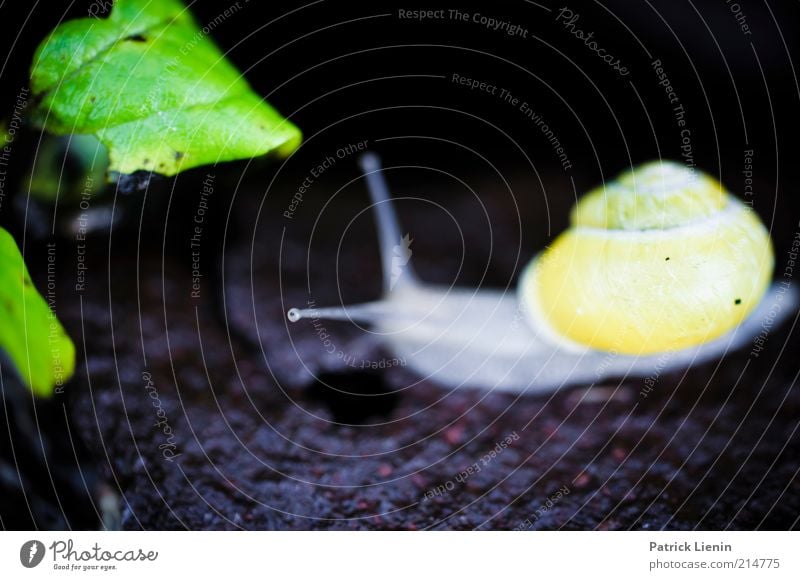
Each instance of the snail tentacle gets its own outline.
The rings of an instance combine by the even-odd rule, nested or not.
[[[401,234],[399,223],[383,173],[379,156],[371,151],[360,156],[358,162],[366,180],[377,228],[382,271],[384,280],[384,299],[364,304],[336,307],[314,308],[292,308],[288,310],[287,317],[290,322],[297,322],[302,319],[320,319],[343,320],[366,323],[375,323],[396,313],[392,301],[387,298],[395,292],[419,286],[416,276],[411,265],[405,262],[401,268],[394,267],[396,256],[405,238]]]
[[[408,241],[407,235],[403,237],[383,173],[380,160],[377,154],[369,152],[360,156],[358,161],[366,180],[371,201],[373,205],[379,241],[379,245],[384,281],[384,291],[388,293],[403,286],[418,284],[416,276],[410,263],[404,262],[402,267],[396,267],[395,262],[400,252],[404,251],[404,241]]]

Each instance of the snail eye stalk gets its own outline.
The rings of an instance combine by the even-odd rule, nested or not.
[[[399,223],[383,173],[379,156],[370,152],[359,157],[359,165],[366,180],[377,227],[385,294],[397,292],[417,286],[418,282],[410,264],[405,264],[399,273],[393,274],[393,250],[402,239]],[[320,319],[347,320],[368,323],[373,323],[392,314],[386,299],[374,302],[348,306],[316,308],[292,308],[288,310],[287,317],[290,322],[297,322],[302,319]]]

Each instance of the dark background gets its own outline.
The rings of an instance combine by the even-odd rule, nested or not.
[[[630,166],[657,157],[680,159],[681,137],[664,89],[658,84],[650,62],[660,58],[686,112],[694,160],[699,168],[718,176],[735,192],[743,190],[743,150],[755,150],[755,209],[778,230],[795,226],[796,141],[797,75],[792,62],[800,21],[796,2],[738,2],[752,35],[744,35],[728,2],[609,2],[541,3],[551,11],[521,0],[459,6],[464,12],[476,12],[525,27],[528,38],[511,37],[475,23],[446,19],[420,22],[398,18],[398,9],[420,9],[417,5],[387,3],[371,6],[326,1],[309,4],[239,2],[239,10],[214,28],[211,35],[261,94],[305,131],[306,144],[279,172],[275,195],[287,195],[319,160],[347,143],[367,139],[382,153],[388,165],[432,167],[455,176],[478,175],[489,181],[480,185],[506,198],[500,203],[520,204],[524,217],[532,212],[547,212],[548,228],[538,233],[522,227],[525,256],[563,228],[575,195]],[[86,15],[88,2],[56,4],[37,2],[28,14],[3,9],[4,28],[13,32],[4,35],[1,103],[7,111],[26,79],[33,51],[44,35],[61,20]],[[526,102],[545,119],[568,154],[573,169],[563,171],[546,137],[520,111],[490,95],[451,83],[453,73],[498,85]],[[563,5],[580,15],[577,25],[627,66],[631,74],[622,78],[554,20]],[[395,182],[415,184],[430,195],[457,182],[441,172],[409,169],[392,175]],[[215,20],[231,3],[196,1],[190,6],[201,26]],[[547,175],[547,185],[515,187],[513,176],[532,174]],[[337,165],[334,180],[340,186],[356,174],[355,163]],[[230,170],[249,178],[245,163]],[[509,180],[515,200],[511,200],[501,174]],[[446,5],[425,4],[426,9],[452,8]]]
[[[780,348],[798,344],[786,328],[741,385],[735,381],[743,360],[662,379],[665,387],[630,423],[618,422],[632,410],[623,395],[597,410],[576,406],[574,391],[551,401],[460,392],[440,402],[441,389],[428,383],[398,394],[391,390],[413,380],[398,372],[366,377],[328,368],[309,329],[292,329],[298,352],[286,349],[285,305],[305,302],[307,282],[320,303],[374,299],[380,291],[376,243],[354,157],[340,161],[313,185],[290,223],[280,216],[309,170],[341,147],[366,139],[382,156],[398,201],[399,216],[415,237],[415,266],[426,281],[512,285],[525,262],[563,228],[575,197],[626,168],[659,157],[680,160],[681,132],[650,62],[660,59],[685,110],[695,163],[741,195],[745,149],[754,149],[754,207],[773,233],[779,272],[798,225],[797,111],[800,100],[795,63],[800,7],[796,2],[738,2],[752,34],[744,35],[728,3],[721,1],[492,2],[458,7],[527,28],[527,38],[511,37],[473,22],[402,20],[397,9],[448,9],[452,6],[324,1],[306,5],[241,0],[239,10],[210,33],[259,93],[303,130],[306,143],[286,161],[256,160],[198,169],[154,183],[147,197],[121,194],[115,202],[128,213],[114,234],[91,245],[91,291],[80,303],[64,284],[58,312],[79,347],[79,370],[65,398],[39,403],[34,426],[13,417],[31,402],[22,400],[8,413],[9,437],[1,437],[5,493],[0,495],[0,527],[98,527],[100,498],[120,496],[123,528],[433,528],[516,527],[552,492],[571,480],[572,498],[535,526],[547,528],[795,527],[797,508],[796,364]],[[90,2],[32,4],[22,9],[7,2],[0,6],[1,35],[0,108],[6,116],[27,79],[35,46],[62,20],[86,15]],[[200,185],[208,170],[218,175],[213,210],[219,221],[207,234],[215,253],[203,263],[213,293],[199,306],[206,349],[216,356],[210,382],[198,368],[194,304],[187,302],[186,239]],[[436,505],[408,515],[399,507],[451,477],[505,434],[541,412],[543,427],[503,458],[510,485],[478,481]],[[150,366],[187,451],[179,472],[159,459],[141,386],[140,348],[150,352]],[[453,72],[505,88],[543,116],[568,154],[572,167],[565,171],[542,132],[512,104],[451,82]],[[26,242],[26,257],[35,280],[43,281],[43,240],[35,237],[37,215],[8,202],[0,216],[0,223]],[[555,21],[556,11],[565,5],[580,15],[577,24],[632,71],[623,79]],[[304,454],[272,432],[330,454],[362,453],[408,444],[412,452],[356,462]],[[190,7],[200,26],[214,20],[230,3],[197,0]],[[23,462],[20,443],[45,430],[42,457]],[[304,366],[347,391],[382,397],[339,397],[300,370]],[[16,144],[13,172],[26,170],[24,151],[38,138],[33,132]],[[239,437],[261,458],[258,466],[240,463]],[[359,430],[351,426],[374,420],[396,421],[389,426]],[[765,449],[747,446],[770,429]],[[59,268],[68,281],[74,274],[70,257]],[[222,279],[221,256],[227,256],[228,278]],[[338,336],[351,339],[353,329],[337,328]],[[436,427],[429,440],[418,435]]]

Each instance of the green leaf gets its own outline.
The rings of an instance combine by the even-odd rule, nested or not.
[[[8,232],[0,227],[0,348],[6,352],[22,378],[36,395],[50,396],[56,387],[61,385],[71,377],[75,368],[75,347],[53,312],[34,286],[15,241]]]
[[[32,116],[38,126],[57,134],[81,133],[94,135],[109,149],[110,173],[128,174],[138,171],[150,171],[169,176],[189,168],[216,162],[250,158],[273,152],[287,156],[300,144],[301,132],[253,91],[238,71],[199,27],[183,4],[176,0],[117,0],[108,19],[87,18],[64,22],[38,47],[31,73],[31,87],[37,103]]]

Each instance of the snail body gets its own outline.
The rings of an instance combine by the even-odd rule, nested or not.
[[[730,196],[716,180],[673,163],[657,162],[645,165],[584,196],[572,211],[570,227],[524,269],[517,291],[440,287],[419,282],[409,263],[392,273],[393,249],[402,237],[376,155],[368,154],[360,159],[373,201],[378,226],[386,295],[377,302],[345,307],[290,309],[287,316],[292,323],[304,318],[329,318],[370,323],[379,337],[418,374],[452,387],[464,386],[544,392],[570,384],[592,382],[613,376],[645,376],[713,359],[752,340],[769,308],[769,286],[775,258],[768,232],[753,211]],[[793,294],[780,297],[784,304],[796,301]]]

